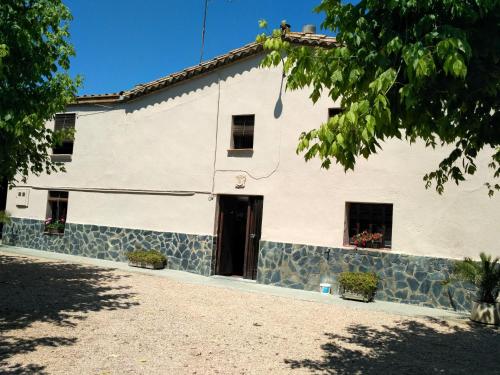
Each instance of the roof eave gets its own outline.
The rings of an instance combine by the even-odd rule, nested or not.
[[[104,104],[110,104],[132,100],[140,96],[146,95],[186,80],[203,75],[219,68],[247,58],[255,55],[264,51],[262,43],[253,42],[207,61],[200,64],[169,75],[151,82],[139,85],[130,90],[119,93],[106,94],[100,95],[89,95],[77,97],[71,105]],[[334,37],[318,34],[311,34],[296,32],[288,32],[282,36],[283,39],[293,44],[308,46],[312,47],[333,48],[339,45]]]
[[[86,96],[80,96],[76,97],[74,101],[69,104],[71,105],[77,105],[100,104],[110,104],[120,102],[122,99],[122,95],[119,93],[115,94],[92,95]]]

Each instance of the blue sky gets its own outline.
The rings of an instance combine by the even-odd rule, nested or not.
[[[131,88],[136,84],[150,81],[199,63],[204,0],[63,0],[70,9],[74,18],[71,24],[71,40],[76,50],[77,55],[72,61],[70,73],[73,75],[80,74],[84,77],[84,85],[79,94],[115,92]],[[300,31],[303,24],[309,23],[316,24],[319,30],[323,17],[312,10],[321,0],[209,0],[204,58],[208,59],[253,41],[259,32],[258,19],[267,19],[271,28],[277,27],[282,19],[286,19],[294,31]]]

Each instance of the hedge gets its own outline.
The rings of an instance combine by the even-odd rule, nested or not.
[[[374,295],[377,289],[379,278],[375,273],[353,272],[345,272],[340,274],[338,281],[343,290],[363,295],[369,297]]]
[[[133,262],[142,263],[146,263],[154,265],[164,265],[166,262],[166,257],[158,251],[154,250],[135,250],[127,253],[127,257],[129,261]]]

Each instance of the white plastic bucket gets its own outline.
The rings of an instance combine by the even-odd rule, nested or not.
[[[331,293],[331,284],[329,283],[320,283],[320,290],[321,294],[327,295]]]

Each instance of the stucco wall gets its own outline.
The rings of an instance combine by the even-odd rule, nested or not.
[[[299,133],[317,126],[327,118],[328,108],[334,105],[327,97],[313,105],[305,91],[291,92],[284,91],[280,70],[258,69],[259,57],[237,63],[210,74],[113,108],[89,107],[69,108],[78,112],[73,161],[67,165],[68,173],[30,178],[27,185],[39,188],[98,189],[104,190],[127,189],[135,191],[103,192],[70,191],[68,220],[72,222],[200,234],[214,234],[215,200],[208,200],[214,182],[213,193],[264,195],[262,240],[337,247],[344,245],[345,202],[377,202],[394,204],[393,251],[411,254],[459,258],[468,255],[475,257],[480,250],[500,255],[500,214],[498,197],[488,198],[484,184],[490,177],[486,163],[491,152],[484,151],[478,157],[480,167],[476,175],[461,186],[448,185],[443,196],[425,188],[421,176],[435,168],[444,155],[443,150],[432,151],[419,144],[410,145],[401,141],[391,141],[383,144],[383,151],[368,160],[359,160],[355,172],[344,173],[337,165],[327,171],[321,170],[317,159],[307,163],[295,151]],[[231,115],[254,113],[255,117],[254,151],[251,157],[229,156]],[[45,214],[47,191],[31,189],[29,208],[18,209],[9,194],[8,208],[14,216],[41,219]],[[244,189],[235,189],[236,178],[239,174],[247,177]],[[187,196],[165,195],[169,192],[188,192]]]

